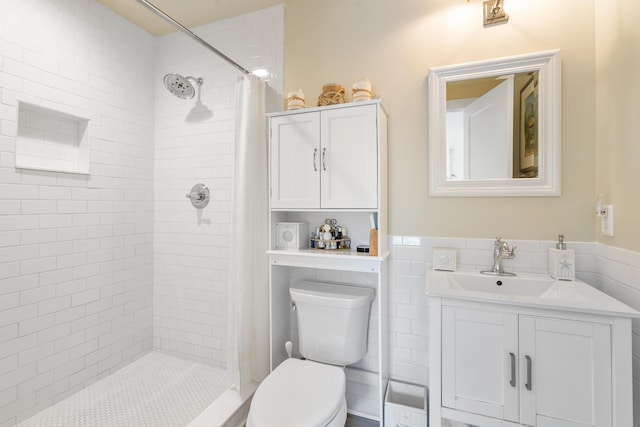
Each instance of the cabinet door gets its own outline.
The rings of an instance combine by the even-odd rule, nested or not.
[[[607,427],[612,426],[611,345],[611,325],[529,316],[522,315],[520,319],[520,344],[521,424],[541,427],[584,427],[588,426]]]
[[[320,184],[320,136],[319,115],[315,113],[304,113],[272,118],[270,124],[270,168],[271,208],[320,208],[319,188]]]
[[[358,208],[377,209],[378,170],[377,163],[377,121],[375,105],[366,105],[353,107],[321,111],[321,156],[322,160],[321,183],[321,202],[322,208]]]
[[[513,314],[453,307],[443,307],[442,314],[442,405],[450,408],[516,422],[519,418],[518,409],[518,378],[516,369],[518,345],[518,316]]]

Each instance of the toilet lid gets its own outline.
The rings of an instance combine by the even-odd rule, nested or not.
[[[326,425],[342,407],[345,397],[345,375],[342,368],[311,361],[289,358],[276,368],[259,386],[253,398],[251,405],[251,419],[253,427],[297,427],[304,426],[313,427]]]

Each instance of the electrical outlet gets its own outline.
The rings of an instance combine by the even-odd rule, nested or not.
[[[614,205],[602,205],[601,224],[601,234],[604,236],[614,237]]]

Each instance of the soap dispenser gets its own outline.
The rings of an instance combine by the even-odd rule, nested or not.
[[[558,237],[558,241],[555,248],[549,248],[549,268],[551,277],[557,280],[575,280],[575,254],[573,249],[567,249],[566,243],[564,241],[564,235],[560,234]]]

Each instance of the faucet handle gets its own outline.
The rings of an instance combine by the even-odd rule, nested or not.
[[[509,246],[505,241],[502,253],[505,258],[511,259],[515,257],[515,254],[516,246],[512,247]]]

